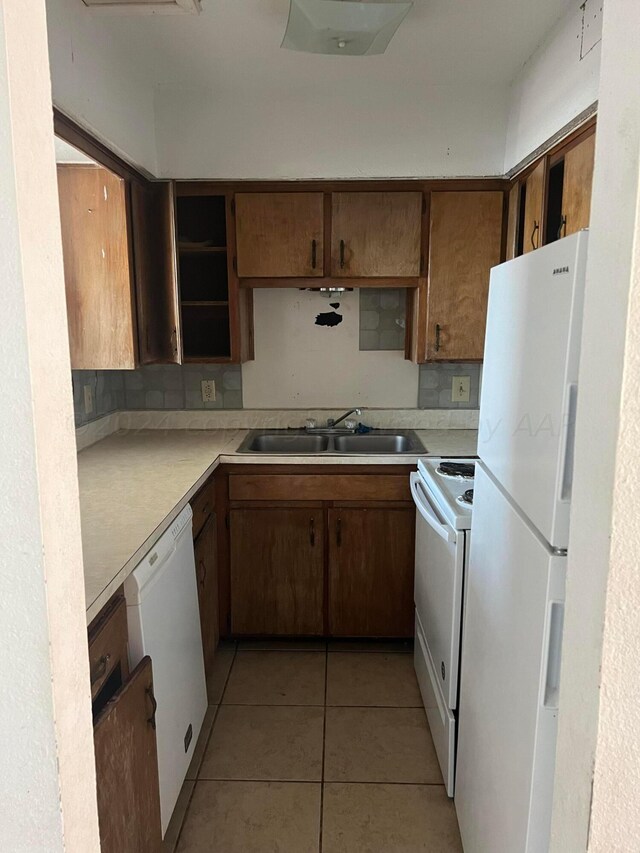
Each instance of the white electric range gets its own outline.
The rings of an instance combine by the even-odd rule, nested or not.
[[[418,473],[411,473],[411,490],[416,508],[416,534],[414,598],[415,608],[415,635],[414,664],[434,744],[449,797],[454,796],[456,735],[456,713],[458,698],[464,579],[469,550],[475,465],[473,459],[445,459],[436,457],[418,461]]]

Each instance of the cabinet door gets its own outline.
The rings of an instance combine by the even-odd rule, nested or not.
[[[320,506],[308,508],[233,509],[230,514],[231,560],[231,629],[233,634],[280,635],[323,635],[324,563],[324,526],[322,510]]]
[[[323,254],[324,208],[323,193],[239,193],[235,194],[237,270],[239,277],[310,277],[323,275]]]
[[[418,192],[345,192],[332,195],[331,275],[345,277],[416,277],[420,275],[421,253],[422,194]]]
[[[141,363],[179,363],[181,350],[179,319],[180,314],[177,281],[173,184],[169,182],[133,182],[131,188],[133,241],[134,245],[136,294],[137,300],[139,352]]]
[[[501,259],[503,208],[503,193],[498,191],[485,192],[432,192],[431,199],[429,269],[427,358],[431,360],[469,361],[483,359],[487,302],[490,271]]]
[[[113,697],[95,721],[94,730],[98,811],[102,853],[159,853],[162,844],[157,756],[151,659],[145,656],[132,673],[129,679]]]
[[[104,168],[96,166],[61,164],[57,169],[71,361],[73,369],[131,369],[136,366],[137,356],[127,202],[126,182]]]
[[[413,593],[415,530],[415,510],[413,506],[405,508],[336,508],[329,510],[329,626],[331,636],[358,637],[407,637],[413,635]]]
[[[210,516],[194,543],[196,574],[198,586],[199,609],[204,657],[205,671],[207,676],[212,675],[215,653],[219,638],[218,596],[216,519],[215,514]]]
[[[526,180],[525,187],[525,208],[523,242],[523,254],[538,248],[543,244],[542,236],[543,232],[543,216],[545,189],[546,165],[546,158],[543,158]]]
[[[568,151],[564,159],[563,196],[563,236],[572,234],[589,226],[592,184],[595,150],[595,133]]]
[[[520,200],[520,185],[517,181],[510,190],[508,197],[507,231],[506,242],[506,260],[510,260],[516,257],[517,252],[518,234],[518,224]]]

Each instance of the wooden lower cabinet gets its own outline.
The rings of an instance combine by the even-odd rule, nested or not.
[[[222,616],[231,636],[316,636],[389,638],[413,636],[413,594],[415,531],[415,509],[409,493],[409,466],[365,474],[361,469],[317,468],[306,471],[263,466],[254,471],[230,472],[228,492],[230,500],[229,524],[219,530],[221,549],[221,588]],[[228,531],[229,562],[227,575],[224,540]]]
[[[233,635],[323,635],[324,560],[324,533],[323,512],[321,507],[299,508],[233,508],[230,513],[231,628]]]
[[[356,637],[408,637],[413,635],[413,590],[415,511],[413,507],[400,508],[333,508],[329,512],[329,633],[333,636]]]
[[[124,684],[112,697],[97,717],[94,724],[94,740],[101,853],[159,853],[162,845],[153,684],[151,659],[145,656]]]
[[[218,644],[219,634],[217,555],[216,516],[211,513],[194,542],[194,548],[201,629],[205,670],[207,677],[212,674],[216,649]]]

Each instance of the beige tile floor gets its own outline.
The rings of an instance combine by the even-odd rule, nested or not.
[[[414,853],[458,853],[462,850],[453,803],[446,796],[407,646],[330,643],[243,642],[223,645],[218,653],[217,670],[209,685],[211,704],[164,846],[166,853]]]

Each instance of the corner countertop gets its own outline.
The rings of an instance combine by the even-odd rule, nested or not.
[[[235,453],[249,431],[244,429],[166,430],[121,430],[79,452],[78,459],[87,623],[91,622],[155,542],[219,464],[273,464],[352,465],[415,464],[420,456],[476,456],[477,432],[473,430],[415,430],[425,448],[425,453],[417,455],[361,456],[276,456]]]

